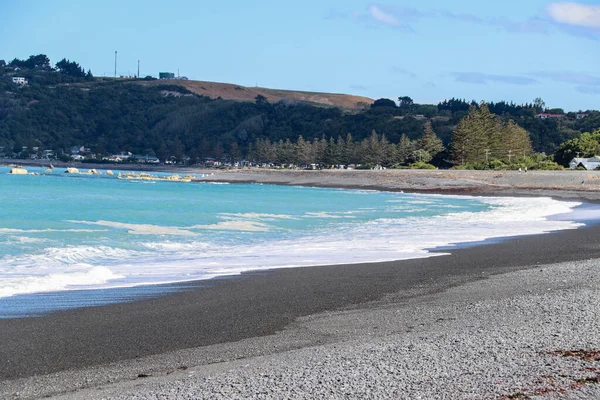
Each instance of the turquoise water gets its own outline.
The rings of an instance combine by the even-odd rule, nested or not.
[[[577,228],[580,223],[550,218],[555,215],[568,212],[580,203],[567,203],[550,199],[480,198],[453,196],[431,196],[385,192],[295,187],[252,184],[218,184],[120,180],[113,176],[66,175],[63,168],[46,175],[41,169],[28,169],[41,175],[8,175],[9,168],[0,168],[0,309],[17,298],[37,293],[61,293],[66,291],[126,288],[203,279],[233,275],[246,271],[276,268],[395,260],[431,256],[428,249],[495,238]]]

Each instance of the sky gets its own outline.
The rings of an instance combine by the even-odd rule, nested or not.
[[[114,76],[114,53],[118,50],[117,75],[136,75],[139,59],[141,76],[158,76],[159,72],[174,72],[192,79],[271,88],[354,94],[376,99],[409,96],[419,103],[435,103],[452,97],[470,100],[529,102],[540,96],[548,107],[561,107],[568,111],[600,109],[600,0],[566,2],[543,0],[509,0],[497,1],[465,0],[385,0],[378,2],[359,0],[182,0],[176,1],[98,0],[0,0],[0,60],[25,59],[31,55],[46,54],[54,64],[63,58],[77,62],[97,76]]]

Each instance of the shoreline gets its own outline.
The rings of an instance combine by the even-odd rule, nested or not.
[[[32,398],[69,392],[87,387],[93,388],[115,382],[140,384],[138,375],[154,375],[161,371],[184,371],[176,368],[209,368],[213,364],[229,366],[237,359],[278,356],[300,349],[336,345],[347,340],[300,330],[296,325],[305,318],[317,318],[324,313],[360,312],[363,319],[368,320],[370,315],[390,307],[398,307],[440,296],[458,288],[485,283],[494,276],[508,276],[519,271],[533,271],[541,266],[565,262],[587,262],[598,257],[596,246],[600,226],[592,224],[581,229],[504,239],[499,242],[453,249],[451,255],[393,262],[281,269],[247,273],[232,278],[184,283],[189,290],[153,299],[59,312],[37,318],[0,320],[0,354],[5,361],[0,363],[1,397]],[[259,177],[263,183],[276,184],[312,185],[319,180],[326,186],[367,189],[366,183],[374,181],[378,190],[411,190],[414,181],[381,183],[381,179],[404,177],[404,173],[380,171],[350,171],[352,175],[324,175],[319,171],[303,171],[278,173],[249,171],[217,173],[209,181],[243,183]],[[465,184],[466,176],[474,171],[460,172],[463,181],[447,190],[459,195],[515,195],[515,191],[537,195],[517,186],[490,192],[489,185]],[[563,190],[553,188],[543,189],[547,196],[572,200],[599,201],[600,195],[591,190],[573,190],[570,186]],[[356,336],[379,335],[369,326],[363,326]],[[410,172],[412,179],[428,179],[432,175]],[[438,188],[426,183],[427,190],[439,192]],[[589,282],[597,282],[598,276],[593,274]],[[270,343],[273,339],[278,343],[273,349]],[[530,171],[528,177],[534,178],[538,175]]]
[[[395,262],[271,270],[259,273],[247,273],[236,278],[188,283],[192,290],[149,300],[59,312],[38,318],[0,320],[0,353],[5,361],[0,364],[0,377],[7,394],[13,395],[24,384],[34,387],[42,375],[50,377],[74,373],[80,378],[73,380],[59,378],[59,387],[49,387],[51,394],[72,390],[74,382],[84,387],[137,379],[137,375],[179,368],[172,355],[195,350],[198,361],[186,361],[185,367],[197,366],[274,353],[328,343],[321,336],[285,341],[274,349],[264,345],[248,347],[243,341],[268,342],[273,335],[288,332],[299,319],[331,312],[369,309],[423,299],[469,283],[485,281],[492,276],[533,269],[549,264],[589,260],[598,254],[589,243],[596,243],[600,225],[571,230],[510,239],[497,243],[454,250],[451,255]],[[110,368],[98,375],[97,369],[108,364],[120,371],[116,373]],[[229,356],[222,355],[219,349],[225,346],[230,348]],[[149,357],[156,361],[144,362]],[[45,390],[38,385],[35,390]]]
[[[58,161],[53,164],[59,168],[74,167],[80,169],[120,170],[185,174],[213,174],[193,182],[254,183],[332,188],[362,189],[366,190],[403,191],[409,193],[464,195],[518,196],[518,197],[547,196],[563,199],[584,199],[590,201],[600,201],[600,171],[565,170],[557,171],[533,170],[526,172],[507,170],[423,170],[401,169],[373,170],[339,170],[335,169],[311,170],[266,169],[255,167],[223,169],[140,164],[90,164],[78,162],[63,163]],[[14,164],[44,168],[51,162],[46,160],[22,160],[0,159],[0,165]]]

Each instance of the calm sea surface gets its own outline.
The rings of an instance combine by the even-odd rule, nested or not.
[[[294,187],[253,184],[218,184],[120,180],[113,176],[66,175],[63,168],[47,174],[41,169],[28,169],[41,175],[8,175],[9,169],[0,167],[0,317],[32,315],[48,310],[97,304],[174,290],[177,286],[157,285],[235,275],[245,271],[275,268],[384,261],[432,256],[427,249],[503,237],[577,228],[581,223],[552,216],[567,213],[580,203],[558,201],[548,198],[498,198],[422,195],[369,191]]]

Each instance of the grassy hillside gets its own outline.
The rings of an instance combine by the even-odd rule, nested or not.
[[[157,81],[136,81],[136,83],[144,86],[153,87],[168,84],[172,84],[180,86],[195,94],[208,97],[212,99],[222,98],[226,100],[247,101],[255,101],[255,98],[260,95],[266,97],[269,102],[274,103],[281,101],[288,102],[306,102],[348,109],[364,109],[370,107],[374,100],[366,97],[343,94],[336,94],[273,89],[257,87],[248,87],[226,83],[185,80],[177,80],[171,81],[159,80]]]

